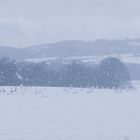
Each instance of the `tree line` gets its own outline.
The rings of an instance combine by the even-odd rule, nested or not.
[[[116,58],[111,57],[103,60],[97,65],[92,66],[81,62],[82,61],[73,61],[67,64],[61,64],[63,63],[58,64],[54,63],[55,64],[49,64],[45,62],[37,63],[25,62],[19,62],[13,61],[8,58],[4,58],[0,59],[0,86],[17,86],[21,85],[28,86],[40,86],[61,87],[78,87],[82,88],[86,87],[107,88],[125,88],[129,86],[130,86],[130,76],[128,70],[123,62]]]

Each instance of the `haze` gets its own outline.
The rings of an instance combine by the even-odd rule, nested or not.
[[[119,39],[128,38],[134,38],[140,36],[140,27],[139,29],[140,21],[140,10],[139,6],[140,4],[139,0],[0,0],[0,45],[6,45],[20,47],[46,43],[55,42],[63,40],[93,40],[101,38],[106,38],[110,39],[115,38]]]

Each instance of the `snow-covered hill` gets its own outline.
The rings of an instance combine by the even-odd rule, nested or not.
[[[3,140],[140,140],[140,112],[139,108],[140,104],[139,100],[140,98],[140,86],[139,88],[140,81],[134,83],[134,90],[119,91],[121,90],[89,89],[61,88],[37,87],[0,87],[0,111],[1,109],[0,118],[0,139]]]
[[[58,58],[77,57],[81,57],[100,56],[116,54],[120,54],[120,55],[124,54],[128,54],[139,55],[140,53],[140,39],[135,39],[129,40],[131,39],[118,40],[114,40],[100,39],[98,40],[91,41],[71,40],[63,41],[54,43],[38,45],[29,47],[21,48],[20,47],[18,48],[2,46],[0,48],[0,58],[3,57],[10,57],[11,59],[20,60],[31,59]]]
[[[115,57],[119,59],[125,63],[138,64],[140,64],[140,55],[126,54],[109,54],[111,55],[106,55],[98,56],[100,55],[90,56],[82,56],[80,57],[76,56],[72,57],[60,58],[59,57],[41,58],[25,59],[27,62],[39,63],[42,62],[49,62],[47,63],[57,62],[68,63],[74,60],[79,60],[85,63],[97,64],[98,63],[102,60],[108,57]]]

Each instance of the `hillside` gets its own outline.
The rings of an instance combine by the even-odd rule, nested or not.
[[[23,48],[5,47],[4,46],[0,47],[0,57],[9,57],[13,59],[20,60],[38,58],[44,58],[57,57],[62,58],[67,57],[80,56],[78,57],[85,56],[105,55],[114,54],[132,54],[139,55],[140,53],[140,39],[136,39],[130,40],[129,39],[125,40],[108,40],[103,39],[99,40],[96,40],[91,42],[85,41],[63,41],[55,43],[47,44],[40,45],[27,47]]]

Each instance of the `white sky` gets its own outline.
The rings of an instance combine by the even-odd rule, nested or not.
[[[25,46],[30,46],[30,45],[46,43],[50,42],[54,42],[62,40],[92,40],[102,38],[124,38],[128,37],[131,38],[140,37],[140,0],[0,0],[0,45]]]

